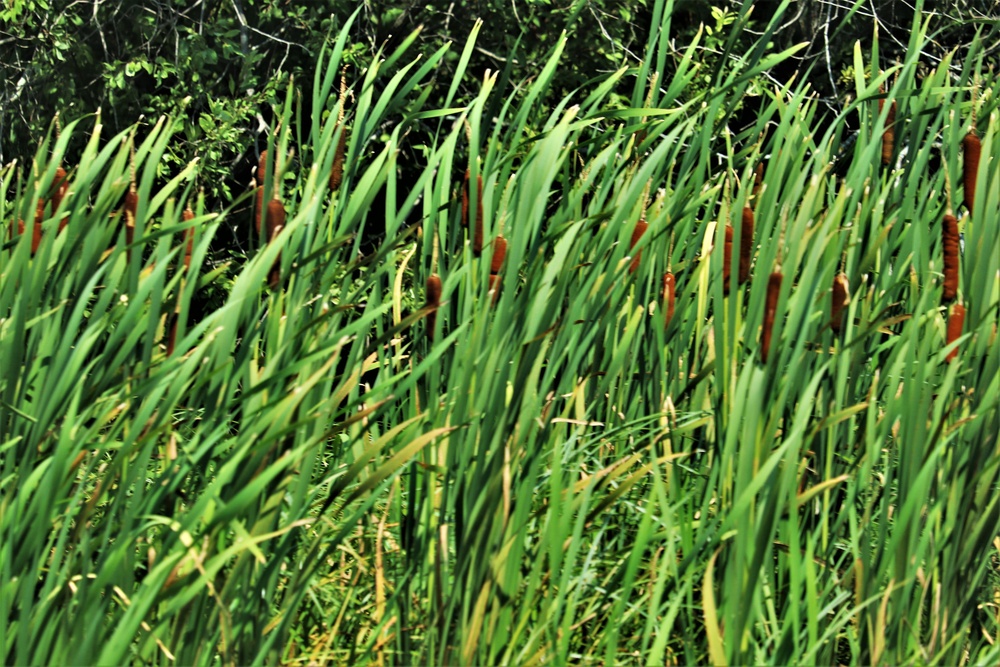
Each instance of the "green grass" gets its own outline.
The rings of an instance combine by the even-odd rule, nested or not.
[[[288,217],[280,236],[235,266],[224,305],[197,322],[189,317],[191,301],[222,275],[207,262],[211,239],[233,211],[209,212],[197,194],[197,163],[161,187],[155,169],[172,136],[168,119],[113,138],[94,130],[59,211],[45,210],[40,247],[32,254],[30,233],[5,237],[0,254],[0,616],[4,661],[15,664],[294,664],[329,661],[344,664],[995,664],[1000,657],[1000,405],[1000,199],[999,82],[974,43],[961,59],[917,67],[928,29],[916,14],[909,58],[857,87],[838,117],[821,116],[806,81],[773,85],[766,73],[790,54],[766,50],[778,13],[751,52],[729,60],[708,92],[692,93],[698,43],[680,54],[669,47],[670,2],[655,2],[655,29],[642,65],[601,77],[551,111],[535,104],[560,71],[561,43],[519,98],[498,90],[498,74],[487,74],[475,100],[455,96],[476,36],[468,37],[445,109],[425,109],[427,86],[444,51],[407,63],[406,42],[353,81],[344,182],[334,194],[326,186],[336,146],[340,61],[349,25],[317,66],[313,107],[331,112],[304,119],[291,89],[268,147]],[[3,168],[0,220],[33,220],[76,125],[42,141],[35,164]],[[964,237],[959,295],[969,311],[955,362],[946,363],[940,225],[950,200]],[[722,228],[733,219],[738,250],[744,204],[757,211],[752,280],[723,294]],[[961,139],[975,106],[982,146],[975,215],[961,209]],[[465,169],[484,181],[485,252],[478,260],[459,218]],[[396,181],[407,129],[435,127],[414,187]],[[126,247],[119,201],[128,187],[133,145],[139,199],[135,243]],[[755,127],[730,132],[730,119],[752,83],[765,92]],[[767,362],[760,352],[769,273],[783,273]],[[882,96],[897,101],[895,161],[881,166]],[[852,294],[839,337],[829,327],[832,282],[843,270]],[[495,305],[489,294],[489,242],[502,230],[509,246]],[[423,285],[432,272],[444,281],[433,342],[428,333]],[[677,275],[676,313],[665,328],[660,279],[668,267]],[[191,271],[182,270],[184,229],[197,230]],[[170,312],[179,311],[175,350],[166,354]],[[632,228],[643,213],[650,228],[630,251]],[[764,161],[764,188],[752,198],[753,168]],[[383,221],[387,233],[370,253],[370,227]],[[879,58],[856,48],[855,73]],[[267,289],[268,272],[280,261],[281,288]],[[623,90],[635,106],[615,109],[610,96]],[[639,270],[630,274],[631,253],[642,249]],[[843,178],[831,167],[843,146]],[[371,208],[384,187],[386,208]]]

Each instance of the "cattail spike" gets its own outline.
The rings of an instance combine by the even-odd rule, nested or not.
[[[897,107],[895,99],[890,104],[885,123],[885,128],[883,134],[882,142],[881,161],[883,165],[888,165],[891,163],[894,150],[894,129],[896,110]],[[884,101],[880,100],[880,104],[879,108],[881,113],[883,107]]]
[[[429,341],[433,342],[436,322],[436,310],[440,305],[440,300],[442,292],[442,283],[440,278],[437,274],[433,274],[426,280],[425,296],[426,302],[424,306],[434,308],[427,316],[427,333]]]
[[[668,326],[674,314],[675,306],[675,277],[673,273],[668,270],[663,277],[663,296],[665,315],[665,320],[664,327]]]
[[[739,271],[738,280],[740,285],[746,283],[750,275],[750,266],[752,258],[754,246],[753,239],[755,222],[753,210],[748,207],[744,207],[742,214],[741,237]]]
[[[138,197],[133,182],[125,195],[123,209],[125,220],[125,225],[126,245],[131,245],[134,241],[136,222],[138,201]]]
[[[630,251],[639,241],[648,229],[648,223],[642,218],[640,218],[633,230],[630,243]],[[642,250],[640,249],[635,254],[630,265],[629,273],[635,273],[640,265]]]
[[[762,363],[766,364],[768,360],[769,352],[772,336],[774,322],[783,276],[779,268],[770,274],[767,290],[763,331],[762,335],[761,356]]]
[[[946,345],[949,345],[956,341],[962,334],[966,312],[965,306],[961,303],[957,303],[952,306],[947,325],[947,334]],[[957,356],[958,350],[957,347],[948,353],[946,360],[949,364]]]
[[[346,150],[346,144],[348,132],[342,121],[339,126],[340,135],[335,149],[334,158],[329,181],[330,190],[335,191],[339,189],[342,183],[344,162]]]
[[[725,225],[724,236],[723,275],[723,294],[728,295],[730,291],[731,266],[732,250],[734,231],[732,225]]]
[[[272,242],[286,222],[286,213],[283,204],[277,196],[274,196],[268,204],[266,211],[266,225],[268,240]]]
[[[834,278],[832,291],[831,312],[831,321],[830,325],[835,334],[839,335],[842,329],[843,317],[844,309],[850,304],[849,287],[849,282],[846,274],[840,273]]]
[[[507,243],[505,239],[502,235],[498,235],[494,241],[492,258],[491,263],[491,274],[498,274],[502,267],[505,258],[507,247]]]
[[[942,240],[944,275],[944,285],[942,295],[942,303],[948,303],[956,299],[959,282],[959,236],[957,220],[952,214],[945,214],[943,218],[942,233]]]
[[[265,148],[260,154],[257,168],[256,177],[258,181],[262,186],[265,185],[267,160],[268,151]]]
[[[185,230],[184,235],[186,241],[185,248],[184,265],[185,269],[189,269],[193,253],[195,233],[194,226]],[[182,220],[189,223],[194,217],[194,213],[188,205],[182,213]]]

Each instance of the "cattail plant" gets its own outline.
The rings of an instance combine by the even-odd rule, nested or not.
[[[755,223],[753,210],[749,207],[744,207],[742,212],[741,229],[741,242],[738,281],[740,285],[745,284],[750,276],[750,266],[752,258],[754,245],[753,243],[754,227]]]
[[[894,150],[894,125],[897,105],[894,99],[890,104],[885,124],[882,140],[881,161],[883,165],[888,165],[891,163]],[[879,100],[879,112],[883,111],[884,100]]]
[[[286,218],[286,213],[283,205],[279,198],[275,195],[268,204],[266,212],[266,224],[269,242],[273,242],[283,228]],[[269,288],[276,291],[280,285],[281,278],[280,274],[281,254],[280,251],[269,272]]]
[[[675,275],[669,270],[664,273],[662,284],[662,297],[664,305],[665,317],[664,327],[668,326],[674,314],[675,308]]]
[[[849,282],[845,273],[841,272],[834,278],[832,290],[831,313],[831,319],[830,326],[834,333],[839,335],[842,329],[843,316],[844,310],[850,303],[849,288]]]
[[[942,303],[948,303],[956,299],[959,281],[959,236],[957,219],[949,213],[944,215],[942,229],[942,242],[944,273],[944,285],[942,295]]]
[[[489,282],[489,289],[492,294],[492,303],[495,304],[499,296],[499,288],[501,281],[500,273],[505,258],[507,247],[506,239],[502,235],[498,235],[494,241]]]
[[[648,224],[644,218],[640,218],[637,222],[633,230],[630,243],[630,251],[636,245],[648,229]],[[635,254],[630,265],[629,273],[635,273],[640,265],[642,250],[640,249]]]
[[[338,190],[342,182],[346,144],[348,132],[344,122],[344,112],[346,101],[346,78],[342,75],[341,82],[341,89],[339,103],[337,125],[335,129],[340,131],[340,136],[335,149],[333,164],[331,170],[329,182],[330,190],[334,191]]]
[[[185,230],[184,236],[186,240],[185,246],[184,265],[185,269],[189,269],[191,262],[194,244],[194,226]],[[182,213],[182,220],[189,223],[194,217],[194,213],[188,205]]]
[[[134,240],[136,217],[138,202],[138,198],[134,182],[131,183],[128,191],[125,196],[123,208],[125,219],[125,224],[126,244],[131,245]]]
[[[60,165],[56,170],[52,186],[50,190],[50,198],[53,214],[58,210],[64,198],[68,188],[67,171]],[[64,216],[59,223],[59,231],[61,232],[67,224],[67,220]]]
[[[136,184],[135,149],[133,137],[130,148],[131,153],[130,164],[130,179],[129,188],[125,195],[123,206],[125,221],[125,225],[126,245],[130,245],[134,242],[134,237],[137,214],[138,199]]]
[[[779,264],[770,275],[767,288],[765,307],[765,311],[761,349],[761,359],[763,363],[767,363],[771,341],[774,322],[783,276]]]
[[[732,226],[727,224],[724,231],[725,239],[724,238],[723,273],[723,294],[728,295],[730,291],[731,265],[732,249],[734,230]]]
[[[957,340],[962,334],[966,312],[965,306],[961,303],[957,303],[952,306],[947,323],[947,332],[946,345],[949,345]],[[958,348],[956,347],[949,352],[946,359],[949,363],[957,356]]]
[[[482,197],[483,183],[482,176],[480,173],[477,177],[477,206],[475,226],[473,230],[473,252],[476,257],[481,256],[483,245],[483,227],[484,215]],[[468,227],[468,216],[470,195],[469,192],[469,182],[471,178],[471,171],[467,168],[464,181],[462,207],[462,223],[463,227]]]
[[[436,309],[440,307],[440,300],[442,292],[442,283],[440,278],[437,274],[433,274],[426,280],[425,296],[426,302],[424,307],[433,308],[428,314],[427,319],[427,331],[428,339],[433,342],[436,322]]]

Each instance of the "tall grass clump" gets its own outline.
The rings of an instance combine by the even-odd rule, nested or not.
[[[996,664],[1000,658],[1000,442],[1000,314],[998,125],[1000,82],[982,59],[985,31],[962,53],[928,65],[919,56],[931,37],[919,2],[906,58],[882,72],[877,51],[854,47],[854,91],[837,115],[823,115],[806,79],[773,85],[772,69],[802,49],[769,50],[784,9],[753,24],[754,45],[739,54],[737,35],[749,26],[750,3],[738,11],[717,69],[698,67],[702,33],[677,52],[669,0],[653,1],[651,36],[640,61],[597,79],[550,109],[539,104],[566,60],[564,37],[515,96],[502,73],[486,72],[469,100],[458,96],[480,26],[460,46],[417,57],[402,45],[345,74],[353,103],[339,87],[350,21],[318,59],[307,117],[292,86],[280,106],[255,189],[223,210],[210,210],[198,192],[198,163],[162,178],[157,169],[173,138],[170,118],[107,137],[96,114],[40,139],[36,161],[0,170],[0,221],[31,220],[72,157],[63,201],[42,206],[39,241],[17,230],[0,247],[0,617],[4,660],[13,664]],[[940,306],[946,181],[959,182],[961,136],[960,109],[974,83],[981,153],[974,215],[961,218],[960,304]],[[738,227],[739,271],[722,285],[721,225],[731,219],[733,173],[748,184],[767,155],[751,226]],[[261,242],[224,274],[211,260],[213,238],[255,199],[257,213],[240,223]],[[455,74],[442,108],[426,108],[425,89],[447,56]],[[425,139],[414,179],[400,179],[403,144],[418,130]],[[895,100],[893,161],[882,163],[886,113],[876,113],[878,99]],[[751,86],[762,94],[750,127],[735,120]],[[207,289],[227,294],[217,310],[195,309]],[[466,247],[495,238],[489,264]],[[88,135],[82,155],[66,156],[68,139]],[[267,227],[273,200],[282,207],[281,229]],[[125,193],[134,193],[134,212],[120,210]],[[843,177],[830,168],[843,145]],[[847,126],[862,125],[850,146]]]

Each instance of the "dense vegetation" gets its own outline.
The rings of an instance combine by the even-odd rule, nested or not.
[[[536,44],[481,41],[487,26],[472,21],[462,42],[434,44],[424,30],[398,32],[414,17],[385,10],[374,55],[361,48],[370,6],[330,19],[294,79],[253,82],[260,95],[235,112],[240,95],[170,100],[140,91],[118,114],[156,113],[136,126],[101,113],[23,124],[37,140],[32,158],[0,168],[0,622],[5,662],[16,664],[312,664],[709,664],[996,664],[1000,658],[1000,163],[996,20],[980,22],[962,47],[931,57],[942,35],[919,2],[904,43],[886,59],[878,33],[850,43],[834,90],[819,94],[795,58],[813,47],[781,43],[787,2],[763,19],[749,8],[712,12],[705,30],[673,25],[682,8],[654,0],[611,35],[633,55],[588,51],[584,32],[571,37],[538,25]],[[255,190],[225,174],[235,153],[254,165]],[[245,1],[258,10],[305,22],[315,10]],[[244,140],[258,112],[265,122],[257,150]],[[48,2],[9,4],[29,16]],[[216,154],[200,143],[221,126]],[[587,57],[607,60],[587,73]]]

